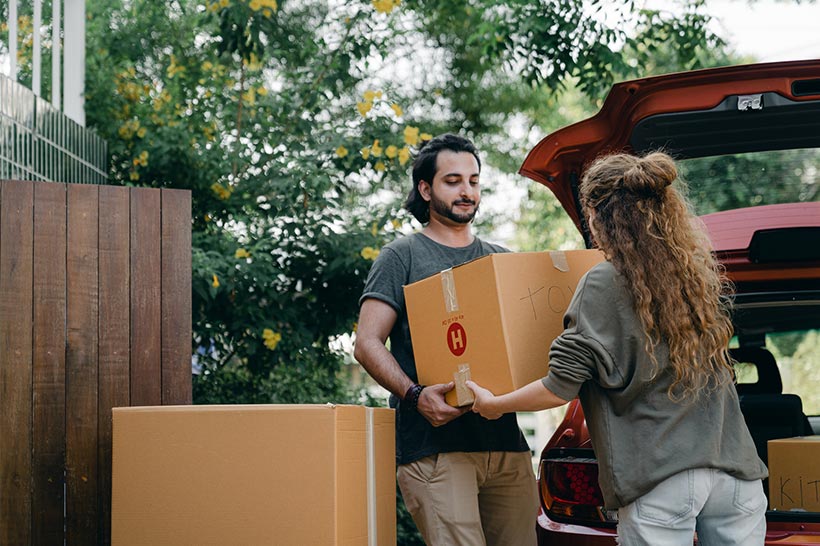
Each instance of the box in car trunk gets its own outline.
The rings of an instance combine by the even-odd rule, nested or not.
[[[472,391],[463,386],[463,378],[469,373],[470,378],[497,395],[509,392],[547,374],[550,344],[563,330],[563,317],[581,277],[592,267],[605,259],[598,250],[566,251],[492,254],[450,269],[404,287],[410,329],[419,383],[426,384],[456,382],[456,388],[447,394],[447,402],[455,407],[473,403]]]
[[[394,410],[332,405],[227,405],[223,406],[179,406],[114,408],[113,418],[112,546],[296,544],[313,545],[383,545],[396,544]]]
[[[770,509],[775,510],[794,510],[810,512],[820,512],[820,436],[805,436],[772,440],[768,442],[769,490]]]

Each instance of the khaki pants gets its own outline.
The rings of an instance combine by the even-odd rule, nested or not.
[[[406,505],[428,546],[523,546],[536,544],[535,528],[538,509],[537,489],[529,452],[478,452],[474,453],[454,452],[429,456],[409,464],[399,466],[397,472],[398,483]]]

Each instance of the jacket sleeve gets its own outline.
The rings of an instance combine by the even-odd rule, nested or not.
[[[585,381],[595,381],[605,388],[618,388],[624,386],[625,381],[613,355],[620,353],[612,348],[623,339],[622,325],[618,315],[618,305],[613,295],[615,291],[611,272],[603,268],[594,268],[583,277],[564,317],[565,330],[551,345],[549,356],[550,360],[548,374],[542,381],[545,387],[566,401],[575,398]]]

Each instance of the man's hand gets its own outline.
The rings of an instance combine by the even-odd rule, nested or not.
[[[492,392],[478,385],[472,381],[468,380],[466,383],[467,387],[471,389],[475,396],[475,400],[472,407],[472,411],[479,414],[486,419],[494,420],[499,418],[504,414],[498,412],[492,408],[496,399]]]
[[[449,383],[426,386],[420,395],[417,406],[417,410],[435,427],[441,426],[459,417],[468,411],[469,407],[459,408],[453,407],[446,403],[445,398],[445,394],[453,389],[455,385],[452,381]]]

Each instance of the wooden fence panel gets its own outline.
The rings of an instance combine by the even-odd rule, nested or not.
[[[67,266],[68,291],[67,296],[66,407],[66,497],[67,529],[66,536],[68,544],[96,544],[98,519],[97,483],[98,355],[99,294],[98,289],[98,187],[91,185],[68,185]]]
[[[59,184],[36,182],[34,186],[34,248],[33,295],[34,323],[33,366],[34,380],[33,403],[33,450],[32,454],[33,474],[32,490],[33,544],[61,544],[64,536],[64,489],[66,406],[65,388],[66,298],[66,186]]]
[[[101,186],[99,201],[99,275],[100,309],[99,341],[100,345],[99,364],[99,380],[98,449],[99,465],[98,488],[100,504],[99,521],[102,536],[110,538],[111,514],[111,451],[112,425],[110,408],[130,405],[130,229],[130,213],[129,192],[117,187]]]
[[[191,263],[191,239],[190,218],[172,212],[179,210],[191,210],[191,192],[178,190],[165,190],[162,195],[162,292],[161,296],[162,308],[162,404],[191,404],[191,375],[183,363],[191,361],[191,348],[190,333],[192,329],[192,295],[190,286],[192,274]]]
[[[0,181],[0,314],[3,318],[0,326],[0,545],[23,545],[31,542],[31,489],[32,344],[33,186],[31,182],[12,183]]]
[[[131,188],[131,322],[132,326],[131,345],[131,405],[162,405],[161,336],[161,231],[160,190],[148,188]]]
[[[190,191],[11,181],[0,181],[0,544],[109,544],[111,507],[111,408],[122,405],[191,404],[191,274]]]

